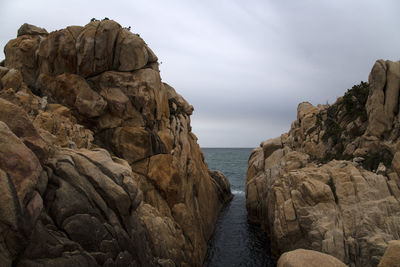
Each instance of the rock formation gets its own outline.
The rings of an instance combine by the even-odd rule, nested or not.
[[[398,240],[394,240],[389,242],[387,249],[380,262],[378,266],[379,267],[396,267],[400,266],[400,241]]]
[[[73,26],[49,33],[45,30],[25,23],[18,31],[18,37],[8,42],[5,48],[5,61],[0,68],[0,180],[0,262],[5,266],[201,266],[206,253],[208,239],[212,234],[220,209],[231,197],[228,180],[220,173],[209,172],[195,135],[191,132],[190,119],[193,107],[170,86],[161,81],[156,56],[142,39],[114,21],[106,19],[92,22],[83,27]]]
[[[270,237],[273,255],[277,256],[284,252],[300,248],[323,252],[333,256],[350,266],[377,266],[391,240],[400,239],[400,120],[398,99],[400,88],[400,62],[377,60],[371,72],[368,83],[363,82],[349,90],[332,105],[322,105],[314,106],[307,102],[299,104],[297,112],[297,120],[292,123],[290,131],[276,138],[262,142],[260,147],[255,149],[250,156],[247,174],[247,200],[248,220],[259,223]]]
[[[322,267],[320,266],[329,267],[346,267],[346,265],[334,257],[323,253],[311,250],[297,249],[292,251],[282,254],[279,259],[277,265],[279,267]]]

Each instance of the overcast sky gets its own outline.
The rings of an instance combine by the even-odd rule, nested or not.
[[[159,57],[162,79],[171,85],[196,108],[192,117],[193,132],[198,136],[200,145],[204,147],[256,147],[263,140],[277,136],[289,130],[291,122],[296,119],[296,109],[299,102],[308,101],[314,104],[332,103],[348,89],[362,80],[366,81],[370,70],[376,59],[400,60],[400,0],[388,1],[338,1],[298,1],[207,0],[199,1],[132,0],[126,1],[64,1],[0,0],[0,49],[3,49],[8,40],[15,38],[19,26],[26,22],[53,31],[71,25],[85,25],[93,18],[101,19],[105,17],[116,20],[123,26],[131,26],[133,32],[138,33]],[[0,58],[5,58],[2,52]]]

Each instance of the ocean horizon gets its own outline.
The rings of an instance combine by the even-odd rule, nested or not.
[[[275,266],[276,262],[270,258],[270,254],[269,241],[266,235],[259,226],[249,223],[247,219],[245,189],[247,165],[248,159],[253,148],[202,148],[206,162],[210,170],[218,170],[224,173],[230,182],[231,186],[231,191],[234,196],[231,202],[227,204],[222,211],[217,222],[214,235],[208,244],[208,253],[204,265],[209,267],[220,266]]]

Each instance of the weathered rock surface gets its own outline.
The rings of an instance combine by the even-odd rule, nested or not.
[[[231,197],[229,182],[220,172],[209,172],[195,135],[191,132],[190,117],[194,108],[169,85],[162,83],[158,70],[157,58],[140,37],[111,20],[94,21],[83,27],[75,26],[49,33],[32,25],[24,24],[18,32],[18,37],[7,44],[5,50],[5,67],[0,67],[0,181],[1,185],[0,204],[0,260],[3,266],[201,266],[206,253],[208,239],[212,234],[220,209]]]
[[[383,256],[378,266],[379,267],[396,267],[400,266],[400,240],[392,240],[394,241],[390,241],[384,255]]]
[[[280,267],[322,267],[320,266],[329,267],[345,267],[346,265],[334,257],[326,254],[311,250],[299,249],[282,254],[279,259],[277,266]]]
[[[398,111],[400,107],[397,99],[400,91],[400,63],[378,60],[372,70],[369,79],[369,84],[365,83],[355,86],[332,105],[322,105],[314,106],[307,102],[299,104],[296,122],[292,123],[290,131],[276,138],[262,142],[260,148],[256,148],[250,156],[247,177],[246,203],[249,220],[260,224],[270,237],[273,255],[277,256],[286,251],[302,248],[318,251],[331,255],[351,266],[377,266],[391,240],[400,239],[400,157],[399,144],[400,128]]]

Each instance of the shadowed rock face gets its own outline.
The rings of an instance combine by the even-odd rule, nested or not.
[[[276,138],[262,142],[261,147],[254,150],[250,157],[247,175],[247,207],[249,220],[260,224],[269,236],[272,242],[273,253],[277,256],[286,251],[300,248],[320,251],[331,255],[351,266],[377,266],[390,240],[400,239],[400,196],[399,107],[400,75],[399,62],[378,60],[371,71],[368,84],[364,83],[354,87],[332,105],[322,105],[314,106],[307,102],[299,104],[297,120],[293,122],[290,131]]]
[[[7,44],[5,50],[5,67],[0,67],[0,181],[1,185],[0,204],[0,261],[7,266],[201,266],[207,249],[206,244],[212,233],[220,210],[231,196],[228,180],[219,172],[209,172],[195,135],[191,132],[190,117],[194,108],[169,85],[161,82],[156,56],[141,38],[111,20],[93,21],[84,27],[75,26],[49,33],[42,29],[25,23],[18,32],[18,37]]]

